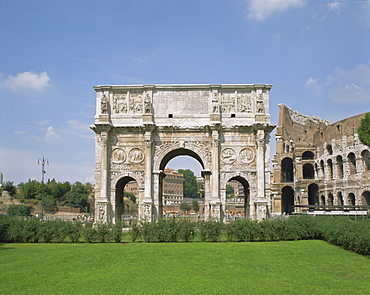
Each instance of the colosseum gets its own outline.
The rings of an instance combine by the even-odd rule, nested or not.
[[[357,115],[331,124],[326,120],[316,117],[312,117],[301,114],[282,104],[279,104],[279,110],[278,125],[276,131],[276,153],[272,162],[274,167],[272,186],[272,212],[279,214],[305,213],[309,214],[346,215],[366,215],[370,208],[370,156],[369,147],[361,143],[356,130],[365,114]]]

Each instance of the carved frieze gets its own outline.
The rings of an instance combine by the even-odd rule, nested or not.
[[[132,148],[129,153],[128,158],[131,163],[139,163],[143,161],[144,159],[144,154],[140,148]]]
[[[239,152],[239,157],[241,162],[246,163],[251,163],[254,159],[255,155],[253,149],[252,149],[248,147],[243,149]]]
[[[225,163],[229,164],[233,163],[236,159],[236,152],[231,148],[226,148],[222,150],[221,155],[221,160]]]
[[[222,113],[234,113],[235,111],[235,93],[222,93],[221,96],[221,107]]]
[[[252,99],[251,94],[247,93],[241,93],[243,94],[238,94],[238,100],[237,98],[238,106],[238,111],[244,113],[251,113],[252,111]]]
[[[123,163],[126,159],[126,155],[125,151],[121,148],[117,148],[112,151],[111,159],[113,163]]]

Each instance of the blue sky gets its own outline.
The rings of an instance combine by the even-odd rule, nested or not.
[[[95,113],[95,93],[92,87],[96,85],[141,84],[213,84],[261,83],[273,85],[270,95],[270,107],[273,124],[277,123],[277,103],[283,103],[306,115],[315,115],[333,122],[370,110],[370,1],[238,0],[148,0],[112,1],[82,0],[76,1],[0,0],[0,170],[4,175],[4,181],[26,182],[30,179],[41,180],[41,168],[36,162],[44,156],[51,163],[46,168],[46,178],[54,178],[58,181],[93,181],[94,167],[94,133],[89,129]],[[169,167],[199,170],[197,163],[176,158]]]

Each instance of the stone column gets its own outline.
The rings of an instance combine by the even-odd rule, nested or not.
[[[255,217],[257,220],[261,220],[267,217],[267,203],[265,193],[265,156],[264,158],[265,152],[264,153],[266,141],[265,138],[265,133],[263,129],[258,129],[256,134],[257,154],[256,162],[257,164],[257,200],[255,203],[255,213],[256,211]]]
[[[210,211],[211,195],[211,187],[210,183],[211,175],[211,171],[209,170],[203,170],[202,172],[202,176],[204,179],[204,219],[207,220],[209,219],[210,215]]]
[[[144,135],[145,143],[145,148],[144,152],[145,160],[145,187],[143,205],[144,203],[144,213],[146,217],[145,218],[150,220],[151,222],[152,218],[152,213],[153,197],[152,190],[153,186],[152,177],[152,147],[153,143],[152,142],[151,125],[148,125]],[[150,215],[149,213],[150,210]]]
[[[109,203],[109,192],[110,188],[109,167],[110,158],[109,153],[108,141],[110,126],[108,126],[100,133],[101,145],[100,157],[101,167],[101,172],[100,195],[97,201],[96,211],[95,215],[98,221],[109,222],[111,213]]]
[[[220,199],[220,180],[219,173],[220,165],[219,142],[220,144],[219,137],[219,131],[216,129],[212,129],[212,165],[211,186],[211,201],[210,205],[211,209],[211,217],[220,220],[220,209],[221,204]]]
[[[165,174],[162,170],[157,170],[159,171],[153,171],[153,183],[154,187],[153,192],[153,204],[154,206],[153,211],[153,215],[154,219],[157,219],[162,217],[163,211],[163,194],[162,190],[163,186],[163,180],[166,175]]]

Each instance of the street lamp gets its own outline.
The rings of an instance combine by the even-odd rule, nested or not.
[[[46,158],[45,160],[43,155],[42,159],[39,159],[38,161],[38,165],[42,164],[41,165],[42,169],[42,205],[42,217],[43,219],[44,211],[44,175],[46,172],[44,166],[45,168],[45,164],[48,165],[49,165],[49,162]]]

